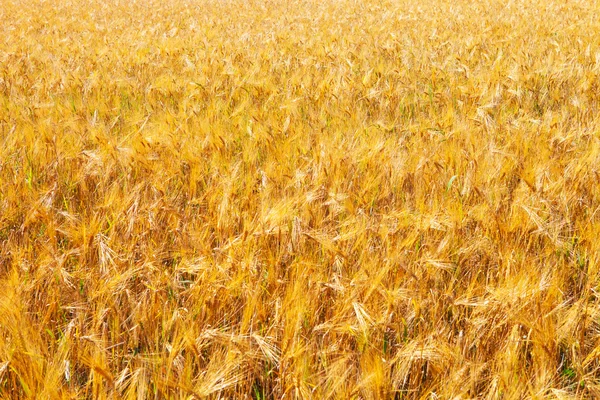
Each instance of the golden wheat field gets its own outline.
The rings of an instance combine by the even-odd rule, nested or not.
[[[0,399],[589,399],[600,398],[600,4],[595,1],[521,0],[0,0]]]

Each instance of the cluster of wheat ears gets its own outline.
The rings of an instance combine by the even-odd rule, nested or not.
[[[1,0],[0,5],[0,398],[188,399],[329,399],[562,399],[600,398],[600,113],[600,6],[596,1],[520,0]]]

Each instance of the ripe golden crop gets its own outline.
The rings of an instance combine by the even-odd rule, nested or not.
[[[156,398],[539,399],[600,398],[600,274],[599,5],[596,1],[404,0],[107,0],[2,0],[0,8],[0,398]]]

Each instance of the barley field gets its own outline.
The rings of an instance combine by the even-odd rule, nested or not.
[[[600,5],[597,1],[519,0],[0,0],[0,399],[600,399]]]

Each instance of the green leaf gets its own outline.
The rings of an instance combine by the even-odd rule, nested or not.
[[[456,175],[452,176],[448,182],[446,192],[450,191],[451,188],[453,183],[456,179],[458,176],[459,175]]]

